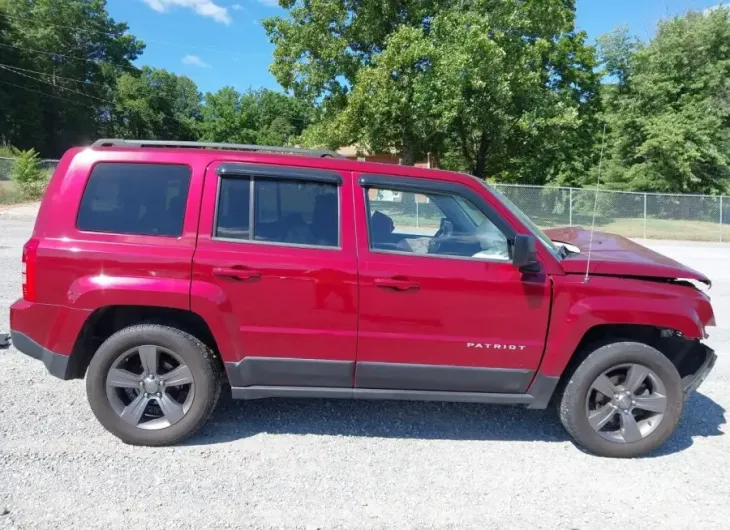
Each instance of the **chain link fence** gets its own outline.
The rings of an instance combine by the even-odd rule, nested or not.
[[[594,189],[564,188],[496,184],[496,188],[533,219],[540,227],[569,226],[591,226],[595,206],[595,221],[597,229],[633,238],[709,241],[730,241],[730,218],[730,197],[722,196],[625,192],[599,190],[597,194]]]
[[[730,197],[724,196],[623,192],[587,189],[496,184],[492,185],[508,198],[542,228],[565,226],[592,226],[594,207],[596,229],[633,238],[708,241],[730,241]],[[423,195],[391,193],[387,196],[381,193],[370,198],[372,207],[392,217],[396,225],[402,224],[427,230],[438,228],[442,213]]]
[[[12,168],[15,162],[16,158],[0,157],[0,181],[9,181],[11,177]],[[60,160],[54,159],[40,159],[39,162],[41,169],[48,170],[54,170]]]
[[[16,160],[15,158],[5,157],[0,157],[0,205],[5,204],[12,204],[17,202],[21,202],[26,199],[16,188],[11,181],[12,170]],[[39,167],[50,175],[50,174],[56,167],[59,161],[55,159],[39,159]]]
[[[496,188],[543,228],[562,226],[591,226],[595,205],[597,229],[633,238],[708,241],[730,241],[730,197],[726,196],[624,192],[599,190],[597,196],[595,190],[578,188],[493,184]],[[411,193],[405,194],[394,192],[378,191],[376,196],[370,197],[372,207],[392,217],[397,224],[405,224],[418,228],[425,233],[438,230],[442,213],[425,196]],[[3,193],[8,193],[11,170],[15,159],[0,157],[0,203]],[[55,169],[59,160],[43,159],[39,162],[43,169]]]

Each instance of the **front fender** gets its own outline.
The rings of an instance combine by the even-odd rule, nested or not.
[[[586,283],[581,275],[554,277],[554,299],[546,347],[539,370],[543,375],[556,377],[561,375],[585,335],[591,328],[601,325],[641,325],[678,331],[690,339],[702,339],[705,335],[705,327],[715,321],[709,301],[705,296],[689,287],[631,279],[593,276]]]

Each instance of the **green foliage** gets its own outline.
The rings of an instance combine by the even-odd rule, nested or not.
[[[106,0],[0,0],[0,147],[0,156],[21,158],[18,168],[24,196],[38,196],[47,177],[38,177],[38,157],[6,146],[37,150],[43,157],[56,158],[70,146],[86,144],[100,137],[190,140],[327,147],[356,146],[363,152],[396,153],[408,164],[430,157],[442,167],[469,172],[495,182],[592,186],[596,181],[603,126],[607,128],[602,185],[621,190],[715,193],[727,192],[730,179],[730,8],[691,13],[660,22],[655,37],[644,43],[620,27],[589,45],[586,33],[575,30],[575,0],[279,0],[287,15],[266,19],[263,24],[275,49],[271,71],[288,94],[264,89],[240,92],[229,86],[203,96],[192,79],[161,69],[133,66],[146,46],[106,12]],[[542,197],[540,206],[547,209],[552,197]]]
[[[730,9],[723,8],[704,13],[695,12],[660,23],[655,38],[644,47],[619,46],[609,50],[609,58],[620,54],[627,58],[606,63],[630,65],[619,78],[618,86],[606,99],[606,121],[610,130],[606,182],[612,188],[667,192],[719,193],[727,192],[730,172]],[[622,39],[613,38],[603,42],[615,42]],[[624,50],[615,54],[617,48]]]
[[[208,93],[205,97],[205,104],[202,109],[202,118],[199,129],[201,139],[208,141],[246,143],[262,145],[292,145],[296,143],[299,136],[311,120],[311,107],[305,103],[286,95],[268,90],[249,91],[240,95],[233,87],[225,87],[214,93]]]
[[[108,16],[105,0],[0,0],[0,21],[1,62],[11,68],[2,70],[2,78],[5,83],[0,84],[0,122],[3,140],[24,149],[35,148],[45,156],[58,156],[69,146],[90,141],[97,137],[109,120],[109,110],[117,77],[122,73],[135,70],[132,63],[142,52],[145,45],[128,33],[126,24],[116,22]],[[30,50],[41,50],[55,53],[39,53]]]
[[[267,19],[263,24],[276,48],[272,71],[282,85],[298,96],[320,102],[320,121],[304,134],[306,144],[333,147],[354,143],[368,150],[401,153],[404,163],[412,163],[430,153],[448,166],[478,175],[535,184],[562,179],[565,173],[588,168],[599,88],[594,50],[585,44],[586,35],[574,32],[574,5],[563,0],[538,2],[478,0],[470,1],[364,2],[346,1],[283,2],[290,16]]]
[[[197,125],[201,115],[201,96],[194,82],[187,77],[175,75],[163,69],[153,69],[149,67],[144,67],[138,72],[122,74],[118,79],[113,114],[114,135],[127,138],[193,140],[197,139]]]
[[[49,173],[41,168],[37,152],[33,149],[28,150],[19,152],[16,157],[11,170],[11,180],[20,192],[23,198],[30,199],[37,199],[42,195],[47,185]]]
[[[17,157],[20,151],[12,145],[2,143],[0,146],[0,157],[7,158],[13,158]]]

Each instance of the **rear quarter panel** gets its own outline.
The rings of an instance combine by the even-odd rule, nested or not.
[[[193,154],[184,158],[165,152],[83,150],[72,150],[62,161],[43,199],[32,237],[38,240],[36,287],[36,306],[63,307],[86,314],[101,307],[115,305],[143,305],[190,309],[189,293],[192,256],[194,252],[197,230],[199,207],[205,168],[209,157]],[[188,165],[192,171],[181,237],[157,237],[80,231],[76,225],[77,213],[90,172],[98,162],[168,163]],[[73,325],[64,328],[70,339],[60,341],[65,345],[75,338],[83,324],[75,321]]]

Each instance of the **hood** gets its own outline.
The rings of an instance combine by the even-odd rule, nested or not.
[[[634,277],[676,279],[688,279],[698,281],[710,286],[711,282],[705,275],[672,259],[624,237],[594,230],[593,236],[590,269],[589,274]],[[591,239],[590,230],[579,227],[544,229],[545,234],[553,241],[573,245],[580,250],[580,254],[571,254],[560,262],[566,273],[585,274],[588,261],[588,251]]]

